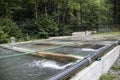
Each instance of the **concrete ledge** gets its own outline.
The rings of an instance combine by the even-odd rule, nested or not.
[[[76,36],[83,37],[89,35],[91,35],[92,31],[85,31],[83,32],[74,32],[73,31],[72,36]]]
[[[101,58],[101,61],[96,61],[89,66],[84,69],[76,74],[74,75],[73,76],[70,80],[99,80],[99,77],[103,74],[108,72],[108,71],[117,59],[119,57],[120,53],[120,46],[118,46],[116,47],[106,54]]]
[[[81,36],[60,36],[58,37],[49,37],[50,40],[58,39],[59,40],[65,39],[66,40],[75,40],[73,39],[77,40],[75,39],[80,39],[84,36],[79,37]]]
[[[68,40],[81,39],[83,37],[91,35],[92,31],[86,31],[82,32],[74,32],[73,31],[72,36],[63,36],[53,37],[49,37],[49,39],[70,39]]]

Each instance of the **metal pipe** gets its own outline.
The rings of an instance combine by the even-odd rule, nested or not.
[[[89,60],[85,59],[83,59],[83,60],[79,62],[75,65],[70,68],[69,68],[63,72],[55,76],[54,76],[48,80],[66,80],[67,79],[78,70],[84,67],[88,66],[89,62]]]
[[[118,43],[119,46],[120,44],[120,38],[117,43]]]
[[[104,48],[98,52],[86,58],[79,62],[75,65],[71,67],[57,75],[52,77],[53,78],[47,79],[50,80],[66,80],[71,77],[71,75],[75,74],[77,72],[81,69],[82,69],[87,66],[93,62],[98,58],[102,56],[106,53],[112,49],[120,43],[120,40],[119,43],[115,44],[117,43],[114,43],[109,46],[105,48]]]
[[[92,62],[96,60],[102,56],[106,53],[113,49],[116,45],[117,46],[118,45],[114,43],[108,47],[104,48],[96,53],[90,56],[89,58],[91,58]]]

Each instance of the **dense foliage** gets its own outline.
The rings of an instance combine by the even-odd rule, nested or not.
[[[16,37],[18,39],[22,38],[22,32],[21,31],[15,22],[14,22],[10,19],[6,18],[2,19],[1,17],[0,22],[0,40],[1,38],[0,43],[8,42],[8,38],[10,38],[12,36]]]
[[[115,10],[115,5],[117,6],[117,9],[116,10],[120,11],[120,5],[119,7],[120,2],[117,3],[117,4],[114,4],[114,1],[106,0],[1,0],[0,3],[0,10],[1,8],[0,15],[0,43],[7,42],[9,41],[9,38],[13,36],[17,38],[17,40],[25,40],[42,38],[46,38],[50,36],[67,35],[74,31],[96,30],[97,30],[100,25],[110,25],[114,23],[114,17],[113,17]],[[120,22],[120,21],[119,17],[116,21],[117,24],[119,24],[117,22]],[[119,16],[119,12],[117,12],[117,17]]]

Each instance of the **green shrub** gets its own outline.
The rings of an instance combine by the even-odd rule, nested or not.
[[[72,29],[71,31],[70,25],[61,25],[63,24],[59,25],[58,36],[61,36],[72,35],[70,34],[74,31]]]
[[[39,31],[37,26],[35,24],[35,20],[33,19],[27,19],[18,23],[20,28],[21,28],[23,33],[25,34],[23,36],[25,37],[22,39],[26,40],[28,40],[32,39],[37,38],[38,34]]]
[[[22,33],[18,26],[17,25],[13,20],[6,18],[2,19],[1,17],[0,20],[0,26],[1,34],[2,36],[0,38],[1,42],[8,42],[9,38],[13,36],[18,39],[20,39],[22,37]]]
[[[112,66],[111,70],[112,69],[116,71],[119,71],[120,70],[120,66]]]
[[[36,21],[35,23],[38,28],[39,33],[38,34],[40,38],[44,38],[45,37],[46,38],[50,36],[55,36],[56,35],[58,30],[59,30],[58,27],[57,23],[56,23],[52,17],[48,16],[47,17],[43,15],[44,16],[39,17]]]
[[[2,31],[4,30],[1,29],[1,25],[0,28],[0,43],[7,43],[8,41],[8,35]]]
[[[105,74],[101,76],[99,80],[114,80],[116,78],[114,77],[116,76],[112,75]]]

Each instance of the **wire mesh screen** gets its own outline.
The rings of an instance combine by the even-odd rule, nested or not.
[[[12,50],[0,47],[0,57],[10,55],[17,54],[21,53],[13,50]]]
[[[76,63],[78,59],[73,60],[68,62],[65,62],[65,59],[69,57],[69,60],[72,56],[75,58],[81,57],[79,59],[79,61],[97,52],[106,46],[108,45],[93,44],[89,43],[90,44],[77,44],[79,45],[73,44],[62,45],[46,43],[24,43],[22,44],[8,45],[4,46],[0,46],[0,80],[43,80],[52,76],[59,73],[60,72],[65,70],[72,66]],[[57,54],[62,54],[61,57],[57,55],[54,55],[56,58],[56,56],[61,59],[60,60],[56,59],[51,59],[54,58],[52,54],[51,56],[49,55],[48,54],[47,59],[45,56],[43,57],[33,55],[34,52],[33,51],[37,52],[41,52],[40,51],[44,53],[48,52],[52,52],[54,54],[59,53]],[[68,55],[64,57],[63,53],[64,54],[68,54]],[[71,57],[68,56],[69,54],[72,55]],[[43,54],[45,55],[47,54]],[[25,50],[27,51],[24,51]],[[64,60],[61,60],[62,59]]]

